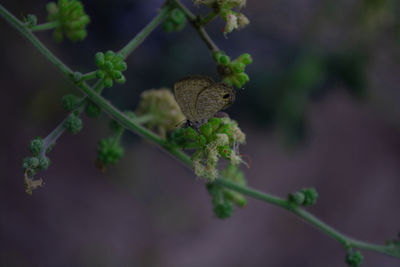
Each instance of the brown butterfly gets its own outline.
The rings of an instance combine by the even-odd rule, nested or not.
[[[174,91],[176,100],[181,109],[181,110],[191,124],[197,125],[203,123],[213,116],[219,111],[227,108],[235,101],[235,92],[232,87],[224,83],[216,83],[211,78],[203,76],[188,76],[176,82],[174,86]]]

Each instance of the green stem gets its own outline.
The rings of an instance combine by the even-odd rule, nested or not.
[[[50,22],[42,24],[36,25],[30,28],[31,31],[43,31],[53,29],[59,26],[61,24],[57,21],[53,21],[55,22]]]
[[[97,78],[96,73],[98,71],[93,71],[88,73],[87,73],[83,75],[82,76],[81,82],[82,81],[84,81],[93,79]]]
[[[174,0],[175,5],[180,9],[181,9],[189,21],[192,25],[198,32],[203,41],[204,41],[209,49],[209,50],[214,51],[218,51],[220,50],[210,37],[204,28],[201,24],[201,21],[189,10],[178,0]]]
[[[372,244],[354,239],[347,236],[334,229],[311,214],[303,209],[295,207],[285,200],[275,196],[265,193],[256,190],[245,186],[239,185],[221,177],[216,180],[218,184],[235,191],[277,206],[284,208],[293,213],[318,229],[337,240],[347,247],[353,247],[382,253],[396,258],[400,258],[400,252],[385,246]],[[177,148],[171,146],[163,139],[157,135],[143,127],[133,120],[121,112],[85,83],[79,83],[78,86],[87,96],[90,100],[99,106],[114,119],[126,128],[149,140],[150,140],[162,147],[186,166],[193,169],[193,164],[189,156]],[[49,51],[44,45],[35,38],[31,32],[26,30],[22,25],[23,24],[0,5],[0,13],[10,24],[24,35],[28,40],[32,42],[35,47],[44,54],[46,58],[56,66],[68,79],[72,71]],[[124,50],[126,55],[131,52],[131,48]],[[100,81],[98,86],[103,86]]]
[[[26,28],[24,24],[1,5],[0,6],[0,15],[5,19],[16,29],[36,47],[43,55],[59,69],[62,73],[68,77],[68,79],[72,80],[70,76],[73,74],[72,70],[69,68],[60,60],[49,51],[32,33],[29,29]]]
[[[159,14],[149,23],[130,41],[119,51],[119,55],[120,54],[125,58],[144,41],[147,36],[165,19],[171,9],[167,6],[166,6],[161,9],[161,10]]]
[[[400,258],[400,251],[396,251],[386,246],[382,245],[378,245],[370,243],[357,240],[346,235],[336,230],[310,213],[303,209],[296,206],[284,199],[253,189],[249,187],[245,187],[234,183],[228,180],[221,178],[219,178],[214,181],[218,184],[235,191],[246,195],[251,197],[283,208],[291,212],[305,221],[338,241],[345,247],[350,247],[368,250],[373,251],[391,256],[395,258]]]
[[[200,24],[203,26],[204,25],[208,23],[214,19],[218,14],[213,11],[209,12],[204,18],[203,17]]]

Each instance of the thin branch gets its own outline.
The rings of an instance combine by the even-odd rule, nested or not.
[[[201,20],[200,24],[203,26],[212,21],[218,14],[212,10],[213,11],[211,11],[203,18]]]
[[[118,53],[122,55],[125,58],[142,43],[149,34],[165,19],[168,14],[170,10],[169,6],[164,6],[160,11],[158,15],[139,32],[136,36],[123,47]]]
[[[30,28],[31,31],[43,31],[53,29],[59,26],[61,24],[57,21],[52,21],[54,22],[50,22],[36,25]]]
[[[84,81],[93,79],[97,78],[96,74],[98,73],[96,71],[92,71],[92,72],[87,73],[83,75],[82,76],[81,81]]]
[[[218,51],[220,50],[210,37],[204,28],[201,24],[201,20],[199,20],[199,17],[197,17],[189,10],[178,0],[174,0],[175,3],[178,8],[182,10],[188,20],[192,25],[198,32],[203,41],[204,41],[209,49],[209,50],[214,51]]]

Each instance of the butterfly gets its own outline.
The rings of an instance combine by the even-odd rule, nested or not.
[[[224,83],[217,83],[210,78],[205,76],[189,76],[177,81],[174,85],[174,91],[176,100],[182,112],[186,117],[189,123],[189,124],[198,125],[204,123],[218,112],[230,106],[235,101],[235,92],[232,87]]]

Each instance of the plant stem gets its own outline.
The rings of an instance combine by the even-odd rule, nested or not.
[[[29,29],[32,31],[43,31],[52,29],[58,27],[60,25],[58,21],[53,21],[55,22],[50,22],[37,25],[34,26]]]
[[[369,250],[385,254],[396,258],[400,258],[400,251],[396,251],[388,247],[360,241],[347,236],[334,229],[308,212],[301,208],[294,206],[284,199],[244,186],[236,184],[219,176],[216,182],[221,185],[232,190],[280,207],[285,209],[293,213],[318,229],[342,243],[346,247],[354,247],[362,249]],[[84,83],[75,83],[87,96],[90,100],[99,106],[114,119],[119,122],[122,126],[155,143],[162,147],[186,166],[192,169],[193,164],[189,156],[177,148],[172,146],[166,141],[157,135],[143,127],[136,121],[131,119],[112,105],[95,90]],[[71,70],[56,57],[29,31],[24,28],[21,22],[12,15],[0,5],[0,14],[15,28],[24,36],[51,62],[67,77],[70,79]],[[130,45],[129,48],[123,47],[124,56],[127,56],[137,45]],[[54,136],[59,136],[59,132],[53,130]],[[139,39],[144,38],[142,34]],[[97,86],[102,86],[101,82],[97,84],[101,84]]]
[[[31,32],[30,30],[26,28],[24,24],[18,19],[14,16],[0,4],[0,15],[4,18],[16,29],[34,45],[47,59],[51,62],[65,75],[71,80],[70,75],[74,72],[69,68],[46,48]]]
[[[161,10],[157,16],[141,30],[138,34],[121,49],[118,53],[122,55],[125,58],[137,47],[141,44],[150,33],[163,21],[168,14],[170,10],[169,6],[164,6]]]
[[[218,178],[214,181],[218,184],[235,191],[260,200],[283,208],[291,212],[305,221],[338,241],[345,247],[350,247],[374,251],[376,252],[385,254],[400,259],[400,251],[396,251],[386,246],[382,245],[378,245],[370,243],[357,240],[346,235],[336,230],[310,213],[303,209],[296,206],[284,199],[274,196],[270,194],[264,193],[249,187],[245,187],[234,183],[228,180],[222,178]]]
[[[82,81],[89,80],[97,78],[96,73],[96,71],[92,71],[92,72],[87,73],[83,75],[82,74],[82,79],[81,79]]]
[[[189,10],[178,0],[174,0],[175,3],[178,8],[180,8],[187,18],[192,25],[198,32],[203,41],[205,42],[207,46],[212,52],[220,50],[210,37],[204,28],[201,24],[201,21]]]
[[[203,26],[213,20],[218,14],[216,13],[212,10],[213,11],[211,11],[203,18],[202,19],[200,24]]]

